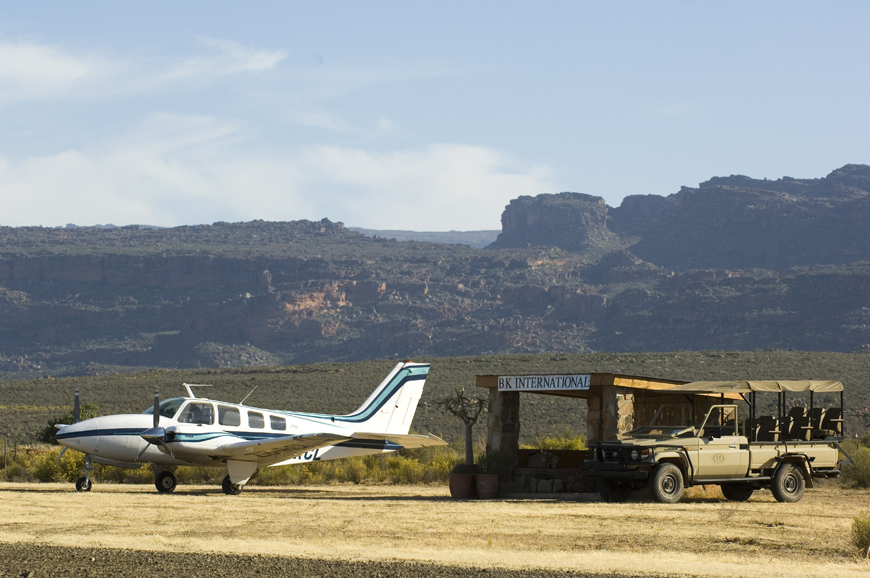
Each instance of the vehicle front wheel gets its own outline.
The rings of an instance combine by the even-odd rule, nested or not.
[[[653,471],[649,481],[649,491],[654,500],[661,503],[676,503],[681,499],[684,489],[684,482],[681,470],[675,465],[671,463],[661,463]]]
[[[805,481],[803,475],[800,469],[790,464],[783,464],[779,468],[771,481],[771,491],[776,500],[780,502],[797,502],[802,498],[805,488]]]
[[[83,476],[83,477],[78,478],[75,484],[76,490],[79,492],[86,492],[91,490],[92,486],[91,481],[87,478]]]
[[[232,484],[230,477],[226,475],[222,482],[222,489],[225,494],[230,495],[236,495],[240,494],[242,490],[241,486],[236,484]]]
[[[611,503],[623,502],[629,499],[632,492],[632,488],[630,484],[624,480],[609,478],[599,478],[597,484],[597,489],[603,501]]]
[[[725,498],[730,501],[745,502],[752,496],[754,489],[747,484],[739,484],[736,483],[732,484],[722,484],[720,487]]]
[[[176,488],[177,484],[177,480],[173,473],[169,471],[162,471],[156,475],[155,481],[155,485],[159,493],[172,493]]]

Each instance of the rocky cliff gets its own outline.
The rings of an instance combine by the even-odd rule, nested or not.
[[[205,367],[401,357],[556,351],[790,348],[862,352],[870,341],[870,289],[868,211],[870,207],[870,167],[850,164],[820,179],[756,180],[740,176],[716,178],[666,197],[630,196],[617,208],[608,208],[600,197],[571,193],[515,199],[504,211],[502,232],[490,249],[367,237],[329,221],[227,223],[170,229],[38,228],[0,228],[0,377],[116,371],[134,367]]]

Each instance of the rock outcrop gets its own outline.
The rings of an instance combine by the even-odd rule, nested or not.
[[[534,246],[554,246],[573,251],[581,251],[598,246],[612,237],[606,223],[607,207],[603,198],[580,193],[565,192],[553,195],[523,196],[511,201],[502,214],[502,230],[497,239],[489,248],[504,248]]]

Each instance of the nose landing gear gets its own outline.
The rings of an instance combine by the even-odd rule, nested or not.
[[[94,470],[91,456],[86,454],[85,463],[85,476],[78,478],[75,485],[78,492],[86,492],[92,490],[92,483],[90,479],[90,472]]]

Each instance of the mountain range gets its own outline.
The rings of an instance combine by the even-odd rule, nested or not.
[[[430,356],[549,352],[792,349],[862,353],[870,349],[870,166],[846,165],[823,178],[760,180],[738,175],[718,177],[668,196],[630,195],[615,209],[598,196],[568,192],[516,198],[503,211],[501,232],[433,233],[358,231],[332,221],[218,223],[183,227],[0,227],[0,378],[101,373],[147,367],[219,367]]]

